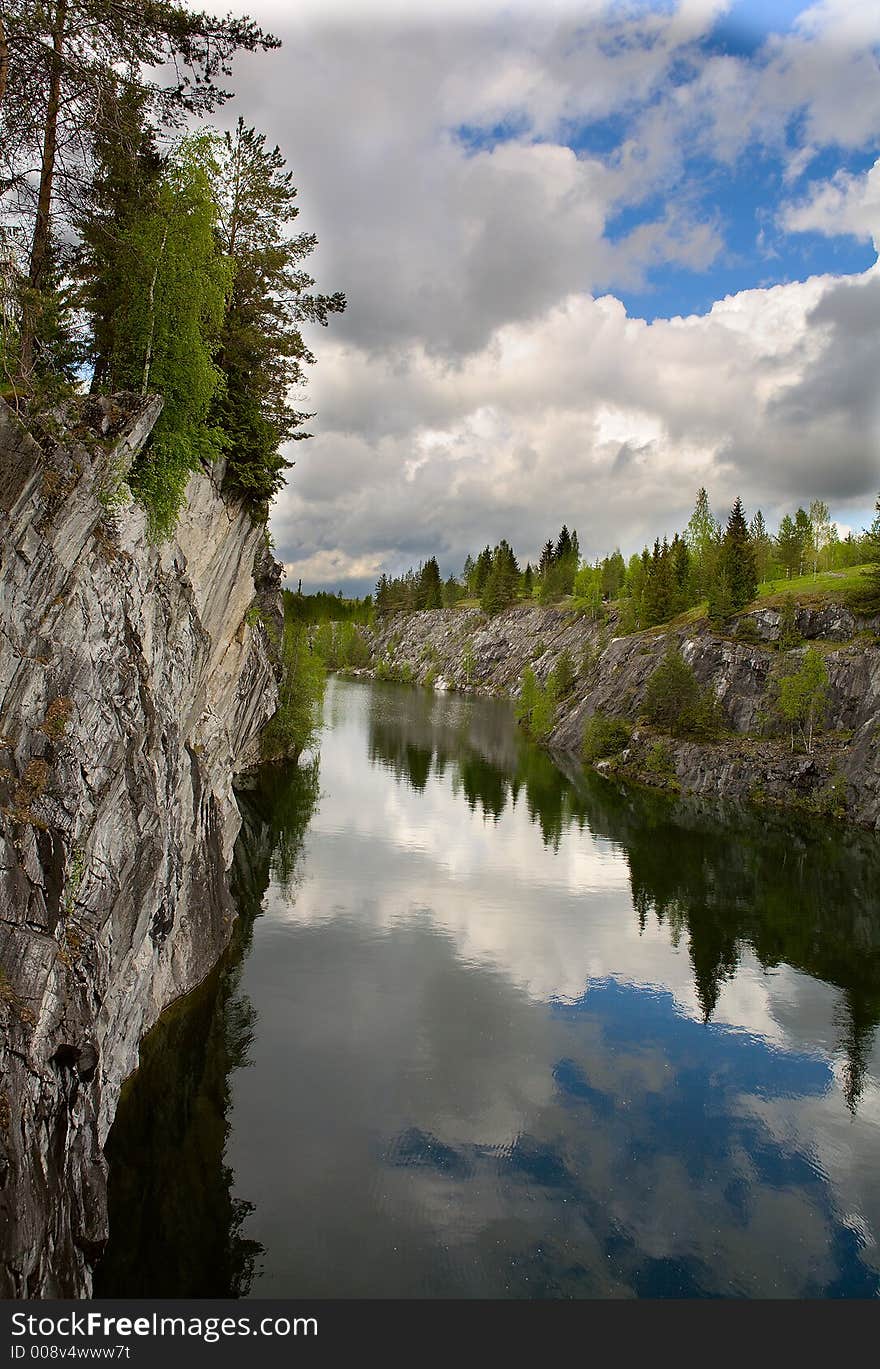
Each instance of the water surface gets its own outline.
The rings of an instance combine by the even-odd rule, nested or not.
[[[96,1284],[99,1295],[370,1297],[876,1296],[880,1287],[880,1057],[875,1038],[880,1012],[880,864],[877,841],[838,829],[676,802],[558,767],[517,735],[507,705],[390,686],[334,682],[328,693],[319,767],[271,769],[244,795],[237,892],[242,914],[232,949],[209,983],[170,1012],[142,1046],[142,1068],[126,1091],[110,1141],[111,1241]]]

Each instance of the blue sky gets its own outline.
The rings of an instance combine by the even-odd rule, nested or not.
[[[346,290],[347,313],[310,339],[319,358],[305,401],[316,417],[273,518],[274,537],[294,582],[355,591],[430,554],[455,571],[469,551],[506,536],[525,560],[566,520],[590,555],[630,550],[684,525],[701,483],[722,517],[738,493],[773,526],[786,510],[823,498],[843,529],[866,524],[880,485],[880,424],[876,380],[880,340],[880,9],[875,0],[766,4],[702,0],[632,3],[419,0],[303,0],[296,10],[265,0],[253,12],[281,33],[282,51],[237,64],[240,107],[282,145],[300,190],[301,224],[320,238],[311,266],[321,288]]]

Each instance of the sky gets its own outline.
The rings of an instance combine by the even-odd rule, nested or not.
[[[291,444],[289,482],[272,511],[271,530],[289,584],[363,594],[377,581],[435,555],[444,574],[459,572],[466,554],[506,536],[524,564],[563,523],[578,530],[583,555],[631,552],[684,526],[701,484],[722,519],[738,494],[773,527],[784,512],[823,498],[843,531],[869,523],[880,482],[880,9],[877,0],[630,0],[626,3],[417,0],[255,0],[248,13],[283,39],[280,51],[236,59],[227,123],[241,113],[282,147],[299,191],[297,229],[316,232],[320,244],[307,263],[320,291],[345,291],[347,311],[306,336],[317,356],[304,397],[312,440]]]

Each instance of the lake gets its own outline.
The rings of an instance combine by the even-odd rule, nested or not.
[[[95,1281],[97,1296],[416,1297],[877,1297],[880,1286],[880,843],[846,828],[670,799],[557,764],[518,735],[507,703],[384,685],[330,681],[318,762],[264,770],[239,796],[244,816],[235,876],[240,916],[231,948],[207,983],[169,1011],[142,1045],[140,1069],[125,1089],[109,1144],[111,1240]]]

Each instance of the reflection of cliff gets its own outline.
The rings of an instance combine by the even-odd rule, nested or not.
[[[494,735],[495,722],[506,717],[492,707],[417,691],[407,692],[407,707],[393,712],[381,694],[371,703],[370,756],[422,791],[430,774],[450,774],[453,790],[494,818],[522,798],[545,843],[556,850],[563,832],[575,825],[621,844],[629,863],[634,906],[642,926],[653,915],[676,943],[686,935],[697,993],[707,1021],[714,1012],[723,983],[736,973],[742,947],[748,945],[765,968],[785,963],[838,988],[844,997],[839,1041],[847,1057],[846,1099],[854,1108],[862,1089],[867,1057],[880,1016],[880,911],[876,896],[880,863],[875,842],[861,834],[770,817],[752,818],[735,808],[725,809],[621,786],[572,765],[568,777],[544,753],[518,739],[507,723],[505,748]]]
[[[232,942],[221,963],[204,984],[167,1012],[141,1045],[139,1070],[126,1086],[108,1144],[110,1241],[94,1280],[97,1297],[238,1297],[248,1293],[261,1247],[243,1236],[241,1226],[251,1207],[232,1196],[233,1175],[225,1161],[231,1072],[247,1065],[255,1018],[254,1008],[240,990],[241,969],[272,870],[286,884],[294,882],[305,831],[318,795],[318,764],[304,770],[290,766],[266,768],[252,786],[238,795],[243,821],[235,853],[233,887],[239,913]]]

